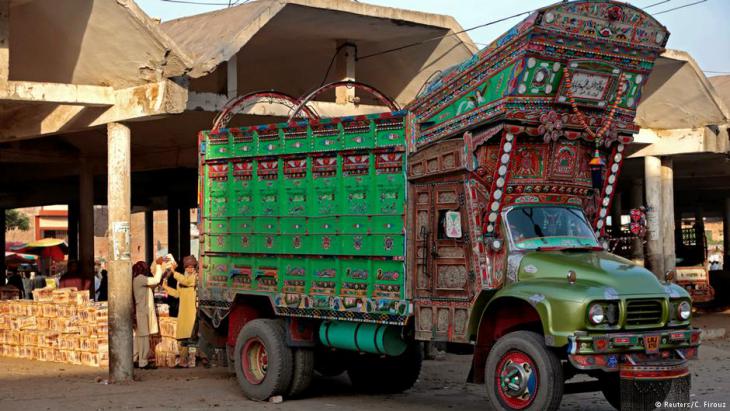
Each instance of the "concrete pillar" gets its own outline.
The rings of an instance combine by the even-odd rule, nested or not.
[[[79,261],[79,266],[82,274],[89,277],[93,276],[94,260],[94,204],[93,181],[93,171],[88,161],[82,159],[79,183],[79,247],[78,251]]]
[[[339,51],[335,58],[335,76],[337,80],[356,80],[356,62],[357,50],[355,45],[344,41],[338,41],[337,46]],[[355,98],[355,89],[350,87],[336,87],[336,104],[344,104],[353,103]]]
[[[183,206],[179,211],[179,230],[180,258],[187,256],[191,254],[191,249],[190,222],[190,210],[187,206]]]
[[[9,16],[9,0],[2,0],[0,3],[0,86],[7,84],[9,77],[9,60],[10,56],[9,51],[10,27]]]
[[[630,207],[633,209],[637,209],[644,205],[643,196],[643,181],[640,179],[634,179],[632,182],[630,194]],[[644,265],[644,249],[643,240],[637,237],[632,240],[632,260],[637,264]]]
[[[730,197],[726,198],[724,202],[723,225],[723,270],[730,270],[730,258],[727,256],[730,256]]]
[[[664,272],[674,269],[676,266],[675,226],[674,198],[673,181],[673,160],[669,157],[665,157],[661,159],[661,174],[662,186],[661,199],[662,207],[661,224],[663,247],[663,268]]]
[[[621,225],[622,203],[622,193],[619,192],[614,194],[611,213],[611,218],[612,222],[611,226],[612,236],[617,237],[621,236]]]
[[[662,217],[662,193],[661,162],[660,158],[651,156],[644,157],[645,173],[645,195],[647,207],[647,233],[646,262],[649,268],[657,277],[662,278],[664,272],[663,267],[664,263],[663,252],[662,229],[661,225]]]
[[[79,240],[79,207],[78,203],[72,203],[68,205],[68,258],[70,260],[78,260],[79,256],[78,250]]]
[[[168,253],[172,254],[175,259],[179,261],[180,255],[179,230],[180,232],[179,217],[179,209],[173,203],[174,200],[168,199],[167,221],[168,221],[167,229],[168,235]]]
[[[229,100],[238,96],[237,71],[237,53],[227,62],[227,96]]]
[[[115,382],[128,381],[133,380],[133,361],[132,316],[133,310],[130,231],[131,211],[131,167],[130,163],[131,149],[130,129],[121,123],[111,123],[107,125],[108,141],[108,185],[109,241],[110,259],[108,267],[109,315],[109,365],[110,379]]]
[[[149,265],[154,259],[154,210],[146,210],[144,215],[145,219],[145,260]]]
[[[695,223],[695,232],[696,244],[695,255],[700,256],[705,252],[705,236],[704,215],[704,211],[701,205],[697,205],[694,211]]]

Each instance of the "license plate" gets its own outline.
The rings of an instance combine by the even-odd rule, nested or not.
[[[646,352],[647,353],[657,353],[659,350],[660,336],[656,335],[657,336],[645,336],[644,339],[644,344]]]

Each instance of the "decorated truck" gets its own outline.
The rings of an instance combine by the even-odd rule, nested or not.
[[[423,341],[461,344],[474,350],[468,381],[485,384],[487,402],[496,409],[556,410],[564,393],[585,389],[601,390],[614,407],[653,408],[656,400],[688,400],[690,378],[687,361],[698,355],[699,331],[690,327],[691,299],[685,290],[624,259],[606,252],[601,240],[626,149],[638,127],[632,123],[642,90],[668,38],[668,31],[648,14],[628,4],[610,1],[576,1],[557,4],[538,10],[467,61],[438,75],[406,109],[373,115],[322,119],[306,104],[317,92],[300,101],[283,95],[269,96],[297,103],[289,122],[251,127],[227,127],[233,111],[224,111],[213,129],[200,133],[201,278],[199,288],[200,334],[207,343],[226,348],[230,364],[246,397],[260,401],[274,396],[297,397],[308,387],[314,373],[335,375],[346,372],[355,387],[370,392],[400,392],[413,386],[420,373]],[[598,378],[601,384],[565,385],[576,373]]]

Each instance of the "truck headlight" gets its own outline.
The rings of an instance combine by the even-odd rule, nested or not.
[[[690,303],[686,301],[682,301],[677,307],[677,316],[679,320],[684,321],[688,320],[690,318],[691,314],[691,307]]]
[[[602,305],[598,303],[595,303],[590,306],[588,314],[590,322],[595,325],[597,325],[603,322],[605,318],[604,310]]]

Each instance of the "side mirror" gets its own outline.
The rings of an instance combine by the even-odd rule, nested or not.
[[[458,239],[462,237],[461,214],[457,211],[447,211],[445,215],[445,227],[446,237],[454,239]]]
[[[667,284],[668,283],[672,282],[675,276],[675,272],[674,270],[670,270],[666,272],[665,271],[664,280]]]

